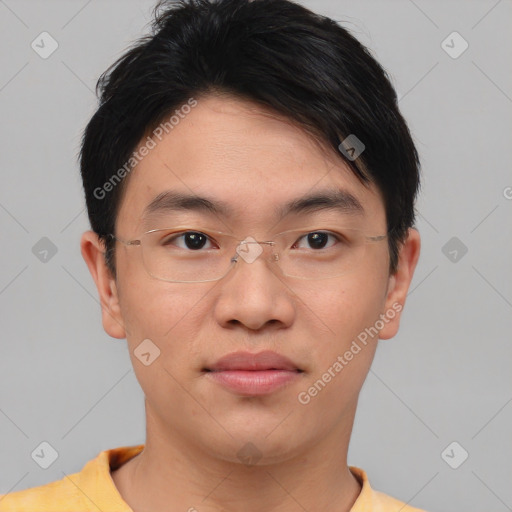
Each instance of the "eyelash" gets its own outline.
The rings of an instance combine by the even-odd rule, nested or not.
[[[206,237],[208,241],[212,242],[212,239],[206,234],[199,231],[186,231],[178,234],[174,234],[172,237],[162,240],[162,245],[170,245],[174,241],[178,239],[183,237],[188,234],[198,234]],[[305,238],[309,235],[314,234],[325,234],[333,238],[338,242],[343,242],[342,236],[329,231],[323,230],[319,230],[317,231],[311,231],[306,233],[294,242],[293,246],[297,245],[299,241]],[[191,252],[195,252],[200,251],[200,249],[195,251],[189,249]],[[318,251],[326,248],[320,249],[312,249]],[[187,246],[182,249],[188,249]],[[328,248],[332,247],[332,245],[327,247]]]

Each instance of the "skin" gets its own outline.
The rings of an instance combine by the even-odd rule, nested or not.
[[[205,283],[169,283],[150,277],[143,266],[139,247],[116,244],[117,279],[113,279],[105,265],[102,245],[93,231],[84,232],[80,247],[100,295],[104,330],[113,338],[126,338],[135,374],[144,392],[147,430],[145,450],[111,474],[122,497],[135,512],[179,510],[273,512],[349,510],[360,493],[360,485],[348,468],[346,457],[359,394],[373,359],[378,339],[389,339],[398,332],[400,312],[305,406],[297,401],[297,394],[308,389],[350,346],[355,338],[395,304],[403,305],[420,252],[420,234],[412,228],[400,252],[398,273],[389,276],[388,242],[370,244],[363,260],[351,274],[317,282],[282,278],[262,258],[251,264],[240,263],[220,281]],[[386,233],[384,201],[375,186],[363,186],[339,157],[298,126],[249,102],[225,95],[198,97],[198,104],[130,173],[116,222],[116,235],[126,240],[138,238],[147,228],[140,217],[145,206],[163,190],[178,190],[224,200],[235,209],[235,216],[224,219],[194,212],[180,214],[180,222],[228,228],[242,239],[249,235],[258,240],[268,240],[267,233],[300,227],[306,217],[287,217],[278,225],[273,213],[275,207],[321,187],[345,188],[358,198],[367,213],[358,221],[370,235]],[[285,355],[304,371],[299,378],[272,394],[256,397],[239,396],[204,377],[201,369],[229,353],[243,349],[254,353],[269,349]],[[133,352],[146,337],[152,340],[162,352],[150,366],[143,366]],[[250,441],[262,456],[256,465],[244,465],[236,453]]]

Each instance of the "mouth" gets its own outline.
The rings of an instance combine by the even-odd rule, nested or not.
[[[216,362],[204,368],[203,371],[213,372],[224,371],[266,371],[270,370],[279,371],[296,371],[303,372],[301,368],[288,358],[273,351],[265,351],[255,354],[247,352],[235,352],[227,355],[221,358]]]
[[[304,371],[289,359],[272,351],[267,351],[256,354],[245,352],[239,352],[230,354],[220,359],[215,363],[202,369],[203,374],[216,383],[241,396],[260,396],[274,392],[296,380]]]

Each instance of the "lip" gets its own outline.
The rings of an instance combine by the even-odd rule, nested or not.
[[[247,396],[260,396],[274,392],[300,377],[303,371],[288,358],[272,351],[264,351],[256,354],[245,352],[235,352],[221,358],[214,364],[203,370],[206,377],[240,395]]]
[[[250,371],[273,370],[281,370],[296,371],[301,370],[289,358],[269,350],[254,354],[249,352],[235,352],[220,358],[216,363],[204,369],[211,371],[225,371],[229,370]]]

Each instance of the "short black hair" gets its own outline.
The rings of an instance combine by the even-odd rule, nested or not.
[[[143,138],[182,105],[195,98],[218,93],[231,95],[257,103],[296,122],[339,154],[363,184],[374,183],[383,195],[389,235],[390,273],[396,273],[400,248],[415,220],[415,198],[420,186],[420,162],[409,129],[399,110],[396,93],[387,74],[365,46],[334,20],[317,14],[290,0],[160,0],[154,8],[151,33],[142,37],[101,75],[96,85],[100,105],[84,130],[79,158],[87,208],[91,227],[105,245],[107,266],[115,277],[114,240],[116,218],[129,169],[127,162],[134,164],[133,153]],[[340,149],[342,140],[354,134],[366,147],[356,160]]]

